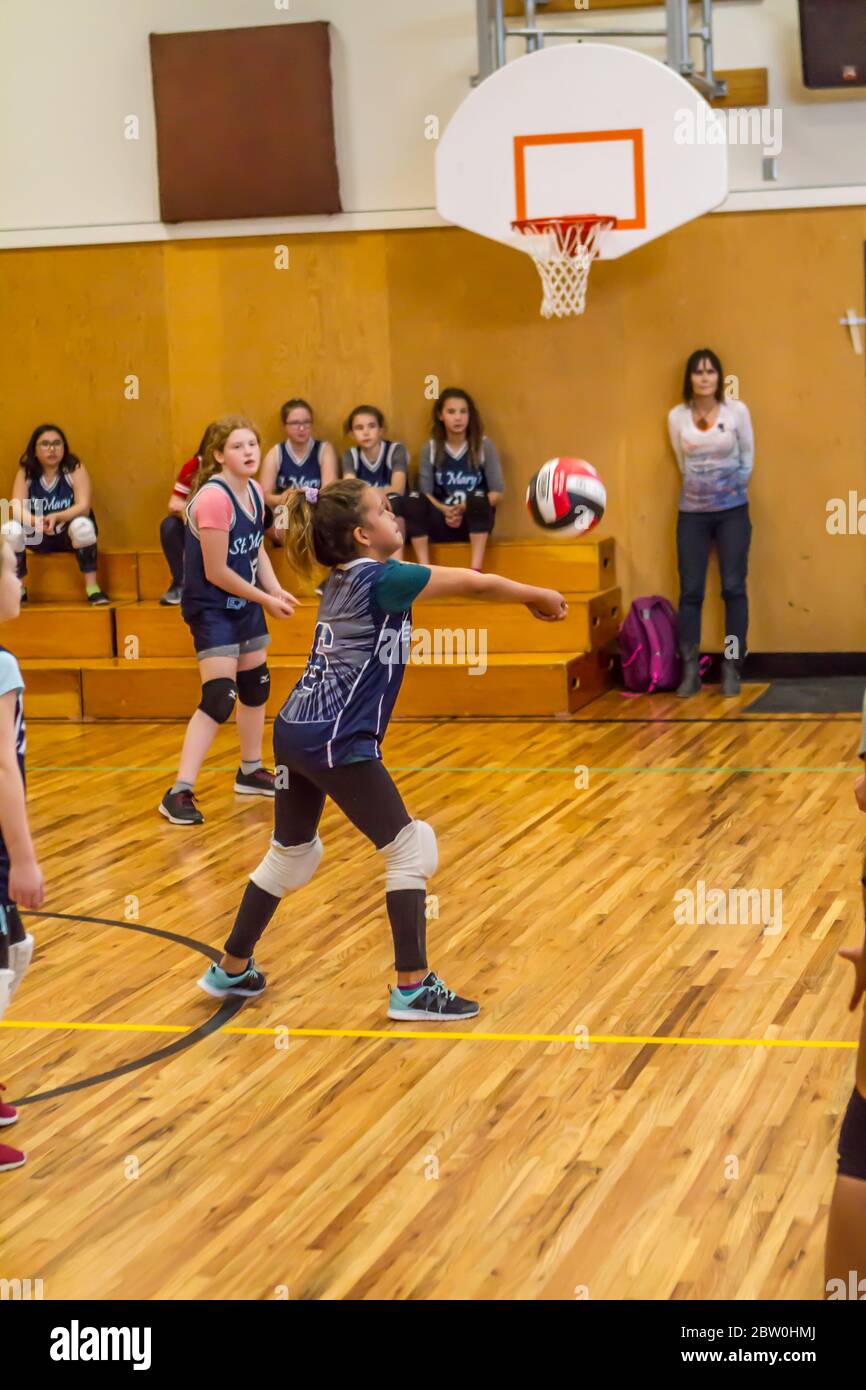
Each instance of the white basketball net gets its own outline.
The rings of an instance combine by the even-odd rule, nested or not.
[[[541,313],[545,318],[578,315],[584,313],[589,273],[593,261],[599,253],[602,238],[606,232],[615,226],[615,218],[592,215],[583,218],[539,219],[516,222],[511,225],[522,238],[521,245],[532,258],[538,270],[543,286]]]

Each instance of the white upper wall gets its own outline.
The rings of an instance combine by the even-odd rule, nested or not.
[[[0,105],[0,247],[262,232],[435,224],[433,170],[435,143],[425,138],[425,118],[435,114],[443,126],[466,94],[477,63],[474,0],[287,0],[233,0],[5,0],[0,10],[0,49],[5,59]],[[338,158],[344,214],[336,217],[164,226],[160,220],[148,34],[303,21],[330,20]],[[763,181],[759,147],[731,149],[732,208],[866,200],[866,96],[815,94],[802,88],[796,0],[734,0],[716,7],[716,63],[719,68],[767,66],[770,70],[770,104],[783,112],[783,142],[776,185]],[[589,27],[658,25],[661,11],[579,11],[574,22]],[[125,139],[125,117],[139,117],[140,139]],[[635,46],[661,57],[661,43],[637,40]],[[256,99],[256,77],[238,74]],[[512,39],[508,56],[520,56],[524,45]]]

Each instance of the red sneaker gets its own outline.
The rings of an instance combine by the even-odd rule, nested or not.
[[[0,1144],[0,1172],[17,1168],[24,1165],[26,1161],[26,1155],[21,1152],[6,1145]]]
[[[16,1108],[0,1101],[0,1127],[11,1125],[15,1123],[19,1117],[18,1112]],[[0,1083],[0,1092],[4,1092],[6,1088]]]

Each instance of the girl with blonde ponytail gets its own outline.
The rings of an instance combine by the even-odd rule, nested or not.
[[[323,585],[311,653],[303,673],[274,723],[274,744],[277,772],[274,832],[268,850],[248,882],[220,963],[209,968],[198,984],[212,997],[255,996],[265,990],[266,978],[256,969],[252,951],[284,896],[310,881],[324,852],[317,830],[327,796],[373,844],[384,862],[386,906],[392,932],[397,980],[390,992],[388,1018],[445,1022],[477,1015],[479,1005],[450,991],[427,964],[425,905],[428,879],[437,867],[436,836],[431,826],[410,816],[381,759],[381,746],[401,685],[411,637],[411,604],[422,593],[432,599],[459,596],[525,604],[536,618],[552,622],[565,616],[566,604],[561,594],[470,570],[401,563],[393,559],[403,540],[385,494],[354,477],[323,487],[314,503],[301,491],[286,500],[286,545],[290,562],[306,573],[314,561],[331,570]]]
[[[260,437],[254,426],[242,416],[225,416],[211,427],[196,479],[196,492],[187,508],[182,613],[192,633],[202,681],[202,698],[188,725],[176,780],[159,805],[159,812],[173,825],[199,825],[205,819],[195,803],[194,784],[220,725],[228,721],[238,703],[237,723],[241,748],[241,763],[235,776],[234,789],[238,794],[274,797],[274,774],[262,766],[262,739],[270,681],[265,650],[270,640],[264,612],[275,618],[291,617],[297,600],[281,588],[262,543],[266,526],[264,495],[254,477],[260,462]]]

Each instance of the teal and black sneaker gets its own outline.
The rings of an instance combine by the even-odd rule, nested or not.
[[[449,1021],[472,1018],[479,1013],[479,1004],[475,1001],[465,999],[448,990],[444,984],[431,970],[411,993],[405,992],[399,987],[391,988],[388,1015],[389,1019],[403,1021],[429,1020],[434,1021]]]
[[[236,975],[227,974],[219,965],[212,964],[197,983],[202,990],[213,997],[221,999],[232,997],[254,997],[259,995],[266,989],[266,979],[255,967],[254,959],[250,958],[246,971]]]

